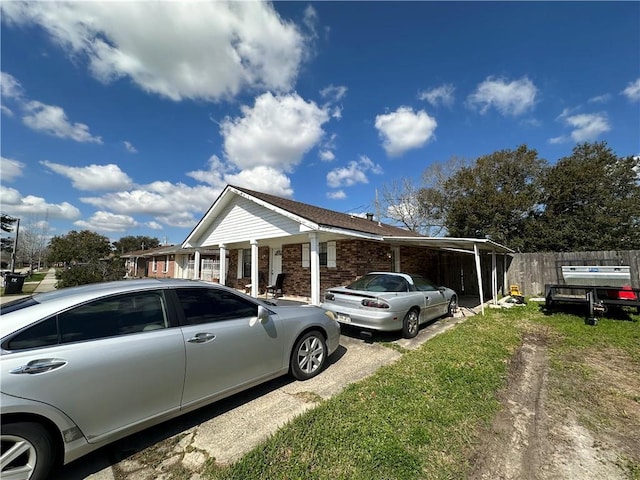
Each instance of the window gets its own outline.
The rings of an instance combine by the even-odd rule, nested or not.
[[[168,254],[165,258],[164,266],[163,269],[163,273],[167,273],[169,269],[169,258]]]
[[[226,290],[210,288],[186,288],[176,290],[181,305],[185,316],[185,321],[187,325],[194,325],[227,320],[257,316],[257,305]]]
[[[324,266],[330,268],[336,268],[336,241],[331,241],[329,242],[320,242],[318,245],[319,266]],[[310,268],[310,244],[302,244],[302,268]]]
[[[319,244],[319,262],[320,266],[327,266],[327,244],[326,242],[322,242],[320,243]]]
[[[152,271],[155,272],[157,271],[157,261],[156,257],[153,257],[152,260]]]
[[[243,249],[242,252],[242,276],[246,278],[251,276],[251,249]]]
[[[20,332],[2,346],[10,350],[20,350],[80,341],[104,338],[165,328],[168,326],[164,298],[161,292],[140,292],[136,293],[110,297],[82,305],[42,321]]]
[[[58,343],[57,327],[55,316],[38,323],[17,334],[2,347],[8,350],[19,350],[54,345]]]

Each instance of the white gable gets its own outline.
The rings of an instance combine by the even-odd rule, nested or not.
[[[200,247],[217,247],[220,243],[228,244],[236,242],[242,242],[252,239],[258,240],[300,234],[300,224],[278,213],[239,196],[235,196],[232,202],[223,209],[208,228]]]

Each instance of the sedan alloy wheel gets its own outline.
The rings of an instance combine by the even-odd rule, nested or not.
[[[291,370],[294,377],[299,380],[306,380],[318,374],[322,369],[325,363],[327,354],[327,348],[322,334],[316,331],[312,331],[307,333],[299,339],[295,346],[291,364]]]

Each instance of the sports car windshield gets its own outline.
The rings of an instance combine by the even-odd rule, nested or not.
[[[375,274],[367,274],[346,287],[347,289],[364,291],[379,292],[405,292],[409,291],[409,283],[402,277],[397,275]]]

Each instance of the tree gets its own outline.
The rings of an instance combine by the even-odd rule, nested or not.
[[[546,171],[542,183],[545,207],[537,220],[533,229],[537,234],[538,249],[550,251],[576,251],[640,249],[640,157],[619,157],[603,142],[578,144],[573,150],[572,155],[561,159]]]
[[[113,243],[113,247],[116,252],[121,255],[130,252],[138,250],[155,248],[160,246],[160,241],[156,238],[145,236],[126,236]]]
[[[528,251],[532,247],[528,224],[534,217],[541,207],[540,179],[547,165],[546,160],[540,159],[536,151],[523,145],[514,150],[504,150],[480,157],[470,166],[461,168],[454,175],[444,182],[442,205],[446,227],[450,236],[457,237],[487,238],[518,251]]]
[[[37,264],[39,267],[42,260],[46,259],[47,237],[47,226],[46,222],[41,222],[35,223],[28,217],[25,225],[21,224],[20,233],[18,241],[18,250],[21,263],[32,265]]]
[[[94,262],[108,257],[112,250],[111,245],[108,238],[93,232],[86,230],[80,232],[72,231],[63,236],[56,236],[52,238],[49,244],[49,253],[48,258],[49,262],[54,263],[74,264]]]
[[[467,162],[459,157],[453,157],[445,163],[433,163],[422,173],[419,184],[411,179],[405,178],[399,181],[394,181],[382,188],[382,217],[415,232],[429,236],[439,236],[445,233],[442,201],[443,195],[444,182]]]

